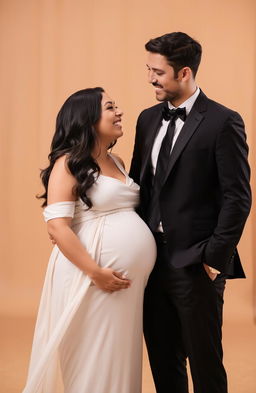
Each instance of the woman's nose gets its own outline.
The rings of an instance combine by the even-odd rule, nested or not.
[[[123,111],[118,107],[116,107],[116,111],[115,111],[117,116],[123,116]]]

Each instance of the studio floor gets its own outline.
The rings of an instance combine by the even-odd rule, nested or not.
[[[26,377],[34,325],[34,318],[18,318],[2,316],[0,320],[0,337],[1,341],[0,346],[0,393],[21,393]],[[223,332],[223,340],[225,352],[225,364],[229,378],[229,393],[256,393],[256,326],[252,321],[240,323],[229,321],[225,321]],[[144,351],[143,380],[143,393],[155,393],[147,357],[145,349]],[[190,392],[193,393],[193,389],[190,385]]]

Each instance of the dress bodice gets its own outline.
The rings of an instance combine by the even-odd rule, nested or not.
[[[135,208],[139,202],[139,187],[129,176],[117,159],[111,155],[111,157],[120,171],[125,175],[125,182],[118,179],[100,174],[99,175],[94,183],[87,193],[88,196],[91,200],[93,205],[91,209],[88,209],[84,202],[80,198],[76,201],[67,201],[54,203],[47,206],[44,210],[44,215],[45,221],[59,217],[72,217],[74,222],[75,223],[92,219],[104,215],[121,210],[130,210]]]

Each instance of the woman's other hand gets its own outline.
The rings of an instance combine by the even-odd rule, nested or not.
[[[117,272],[112,269],[108,268],[98,268],[91,276],[91,278],[94,284],[99,288],[106,292],[110,293],[121,290],[122,289],[126,289],[130,287],[131,283],[131,281],[123,276],[121,273]]]

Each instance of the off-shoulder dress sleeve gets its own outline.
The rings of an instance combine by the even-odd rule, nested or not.
[[[63,202],[57,202],[46,206],[43,212],[44,219],[46,222],[52,219],[57,218],[71,217],[72,219],[74,216],[75,210],[75,206],[76,202],[74,201],[65,201]]]

